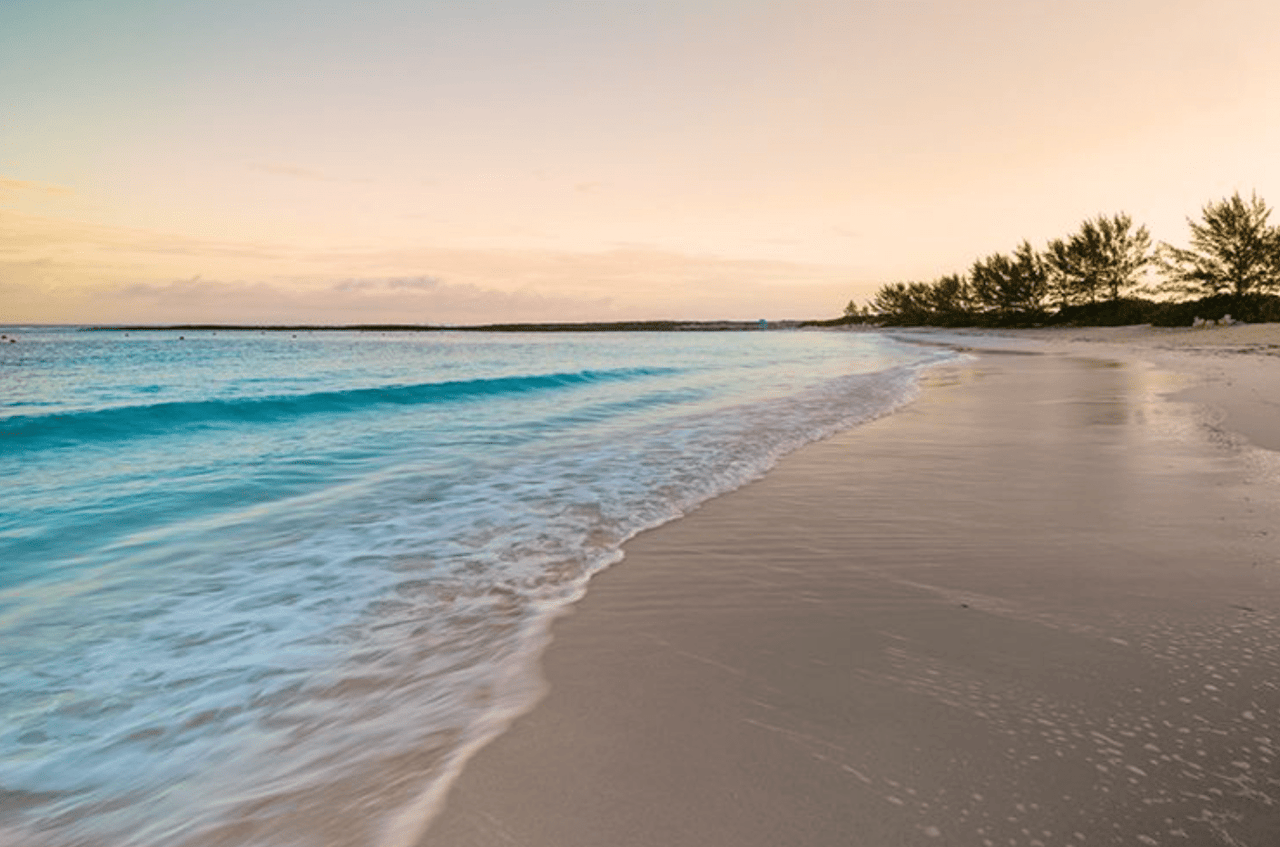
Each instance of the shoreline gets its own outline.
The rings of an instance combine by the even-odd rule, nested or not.
[[[927,844],[1088,843],[1191,843],[1227,835],[1249,845],[1280,818],[1245,791],[1266,795],[1280,741],[1280,715],[1269,710],[1270,676],[1280,665],[1280,567],[1263,533],[1277,513],[1275,497],[1256,483],[1258,451],[1227,435],[1215,440],[1204,396],[1178,397],[1194,380],[1170,374],[1160,351],[1077,339],[1029,339],[1017,333],[893,332],[925,342],[960,335],[974,346],[1048,354],[1011,357],[977,352],[974,361],[940,366],[925,377],[921,396],[902,411],[792,453],[764,478],[628,542],[624,561],[594,578],[586,597],[556,622],[542,665],[547,696],[469,762],[420,845]],[[1227,398],[1241,398],[1238,361],[1203,371],[1195,377]],[[1243,420],[1240,403],[1226,411],[1232,426]]]
[[[678,332],[703,331],[756,331],[766,329],[796,329],[811,322],[797,320],[769,321],[743,321],[721,320],[709,321],[641,320],[639,321],[515,323],[464,325],[402,324],[268,324],[264,325],[244,324],[86,325],[59,325],[91,332],[143,332],[203,331],[254,332],[466,332],[537,333],[590,332]]]
[[[1241,437],[1266,450],[1280,452],[1280,354],[1280,323],[1264,324],[1237,324],[1229,327],[1159,328],[1146,325],[1119,327],[1050,328],[1023,330],[900,330],[886,334],[912,340],[994,351],[1015,349],[1069,355],[1096,356],[1100,354],[1119,359],[1144,361],[1165,370],[1185,375],[1190,382],[1186,388],[1170,396],[1172,400],[1202,405],[1203,421],[1225,439]]]

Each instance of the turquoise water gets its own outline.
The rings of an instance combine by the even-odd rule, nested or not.
[[[952,355],[861,333],[803,332],[532,334],[203,331],[133,332],[9,327],[18,344],[0,344],[0,465],[5,473],[0,515],[0,810],[0,836],[19,844],[181,845],[185,844],[396,845],[412,839],[464,759],[537,696],[536,660],[553,614],[580,595],[590,574],[620,559],[624,540],[758,476],[790,449],[892,411],[912,396],[918,367]]]

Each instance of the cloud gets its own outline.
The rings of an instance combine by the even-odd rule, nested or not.
[[[265,245],[248,242],[219,241],[145,229],[102,225],[70,220],[45,217],[0,209],[0,252],[38,252],[44,255],[83,256],[86,249],[106,252],[178,255],[209,255],[264,258],[278,251]]]
[[[307,181],[317,182],[370,184],[374,181],[366,177],[357,177],[345,178],[332,176],[313,169],[295,165],[279,163],[251,163],[248,168],[255,171]]]
[[[280,243],[223,240],[38,217],[0,209],[0,280],[10,287],[4,298],[5,320],[81,323],[424,323],[450,325],[503,322],[604,320],[798,318],[834,316],[852,295],[848,270],[786,261],[747,260],[685,253],[642,244],[621,244],[599,251],[562,251],[502,248],[444,249],[438,247],[336,246],[320,249]]]
[[[348,279],[333,283],[225,281],[196,278],[155,283],[134,283],[96,292],[94,299],[103,314],[112,316],[100,322],[191,323],[306,323],[334,325],[376,323],[459,325],[492,322],[496,315],[519,315],[522,320],[588,320],[611,309],[607,298],[584,300],[529,291],[504,291],[466,283],[451,284],[427,277],[399,279]]]
[[[435,290],[440,287],[441,282],[438,278],[426,276],[427,277],[395,278],[346,279],[333,284],[330,290],[342,292],[356,291],[373,292],[380,290],[404,290],[427,291]]]
[[[46,183],[22,180],[0,176],[0,192],[31,192],[55,195],[70,195],[74,193],[71,189],[62,186]]]
[[[334,179],[309,168],[286,164],[253,163],[248,166],[253,170],[276,175],[287,176],[299,179],[318,181],[332,181]]]

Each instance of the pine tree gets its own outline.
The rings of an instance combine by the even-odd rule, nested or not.
[[[997,253],[974,262],[969,275],[973,299],[982,307],[990,311],[1004,314],[1031,313],[1038,311],[1049,291],[1049,272],[1044,260],[1026,240],[1015,251],[1012,257]]]
[[[1111,300],[1118,300],[1126,289],[1130,289],[1138,283],[1142,272],[1153,260],[1150,236],[1144,225],[1132,231],[1132,218],[1122,213],[1111,217],[1102,216],[1084,221],[1079,230],[1065,241],[1056,239],[1048,244],[1045,258],[1055,282],[1054,287],[1064,305],[1070,302],[1096,302],[1100,293],[1105,291]]]
[[[1232,197],[1216,203],[1210,202],[1202,210],[1202,222],[1188,221],[1192,234],[1190,249],[1177,248],[1167,244],[1161,244],[1160,262],[1168,277],[1163,289],[1192,296],[1222,294],[1241,295],[1280,288],[1280,230],[1267,224],[1271,209],[1255,194],[1246,202],[1237,192]]]

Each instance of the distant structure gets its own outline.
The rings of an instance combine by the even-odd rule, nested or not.
[[[758,322],[759,329],[768,329],[768,321],[765,319],[760,319]]]

